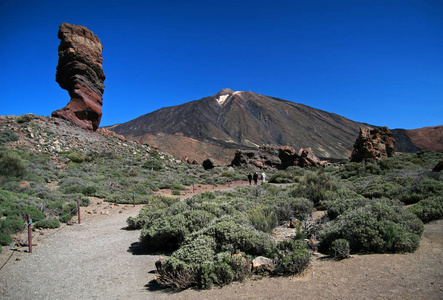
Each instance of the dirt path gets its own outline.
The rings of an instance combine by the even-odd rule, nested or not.
[[[127,217],[136,215],[141,206],[122,206],[111,208],[102,204],[101,210],[95,214],[91,213],[91,208],[84,208],[82,225],[75,224],[56,231],[48,231],[38,243],[32,254],[16,251],[0,273],[0,299],[151,299],[311,299],[315,298],[336,299],[443,299],[443,220],[426,225],[426,230],[419,249],[414,253],[401,255],[360,255],[339,262],[314,258],[312,265],[302,277],[268,278],[253,280],[207,291],[186,290],[180,293],[167,293],[161,290],[155,290],[156,286],[150,283],[154,277],[155,263],[159,256],[140,253],[136,247],[140,232],[123,230]]]

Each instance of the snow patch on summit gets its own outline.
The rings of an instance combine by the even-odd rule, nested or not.
[[[220,105],[223,105],[227,99],[228,99],[230,95],[228,94],[224,95],[221,95],[216,99]]]

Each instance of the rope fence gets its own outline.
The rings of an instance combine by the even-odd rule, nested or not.
[[[4,246],[0,253],[1,254],[7,250],[11,250],[12,251],[10,255],[4,263],[0,268],[0,272],[7,263],[8,263],[15,251],[17,251],[17,247],[18,243],[22,238],[26,231],[28,231],[28,235],[27,239],[28,245],[28,253],[32,253],[32,225],[36,222],[44,220],[49,221],[59,221],[64,218],[72,214],[77,210],[78,220],[78,224],[81,224],[80,205],[79,201],[77,201],[77,206],[70,211],[70,212],[60,216],[54,218],[48,219],[35,219],[33,220],[31,215],[29,215],[26,223],[23,229],[13,241],[13,242],[6,246]]]

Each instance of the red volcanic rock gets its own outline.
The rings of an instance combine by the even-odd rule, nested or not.
[[[68,90],[71,99],[67,106],[59,110],[53,112],[51,116],[62,118],[73,122],[83,128],[95,131],[99,126],[102,114],[101,110],[105,76],[102,67],[102,45],[98,37],[91,31],[85,27],[66,23],[62,23],[58,33],[58,37],[61,41],[58,49],[59,57],[56,76],[56,80],[62,88]]]
[[[297,166],[304,167],[317,166],[321,165],[320,159],[315,156],[310,148],[302,149],[297,153],[294,148],[287,146],[276,147],[274,146],[264,146],[266,147],[261,147],[257,150],[237,150],[237,151],[231,165],[236,166],[243,166],[252,169],[285,169],[290,166]]]
[[[390,130],[386,127],[379,127],[371,130],[360,128],[360,133],[354,145],[354,149],[351,156],[351,161],[355,162],[368,161],[375,161],[384,158],[393,156],[395,153],[395,139],[392,134]]]

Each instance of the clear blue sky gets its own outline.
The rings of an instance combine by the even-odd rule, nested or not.
[[[0,0],[0,115],[32,113],[47,116],[69,103],[68,92],[61,89],[55,81],[59,41],[57,34],[60,23],[65,22],[86,26],[99,37],[103,45],[104,72],[106,76],[101,126],[125,122],[163,107],[181,104],[215,94],[222,88],[250,91],[299,103],[338,114],[353,120],[391,128],[403,128],[410,129],[443,124],[443,0],[350,0],[344,1],[324,0],[216,1],[206,0],[170,1],[166,0],[146,1],[89,1]]]

